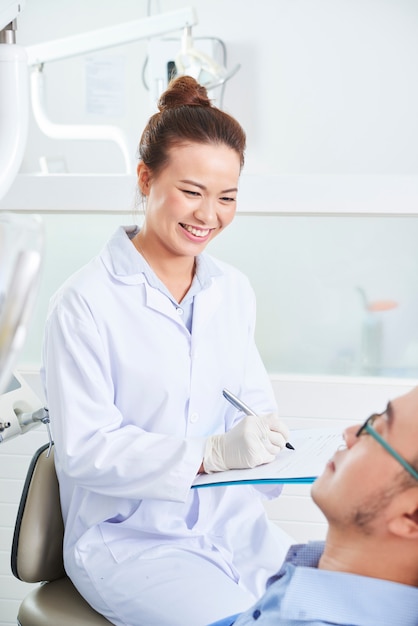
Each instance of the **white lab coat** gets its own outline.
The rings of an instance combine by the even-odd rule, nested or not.
[[[175,548],[177,572],[184,554],[191,554],[216,567],[248,594],[249,604],[264,591],[266,579],[279,568],[289,543],[287,536],[277,540],[256,490],[249,486],[190,489],[202,461],[206,439],[210,434],[226,432],[241,416],[222,396],[223,386],[230,389],[261,414],[276,410],[272,388],[254,342],[255,296],[245,276],[231,266],[215,261],[221,271],[209,287],[195,295],[192,334],[188,331],[172,302],[160,291],[149,286],[142,272],[138,271],[138,254],[123,228],[119,228],[101,254],[69,280],[53,298],[45,330],[43,375],[52,425],[65,528],[64,554],[67,570],[82,593],[100,611],[117,624],[176,624],[175,620],[149,616],[135,623],[125,610],[131,599],[136,572],[143,560],[160,558]],[[202,619],[202,625],[226,614],[223,609]],[[117,579],[112,579],[112,567],[118,567]],[[119,584],[119,595],[110,591]],[[187,616],[178,622],[187,626]]]

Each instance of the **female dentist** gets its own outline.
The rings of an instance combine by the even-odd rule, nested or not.
[[[158,112],[150,118],[139,144],[138,187],[147,204],[143,227],[120,227],[100,254],[65,283],[51,301],[45,332],[42,371],[55,441],[55,454],[65,527],[64,556],[66,571],[79,591],[96,610],[117,626],[203,626],[226,615],[244,611],[263,593],[268,576],[276,572],[290,544],[290,538],[267,519],[260,496],[263,490],[248,486],[190,489],[197,473],[250,467],[271,461],[285,444],[289,430],[274,414],[276,407],[272,389],[254,342],[255,297],[245,275],[204,253],[207,244],[230,224],[235,214],[238,182],[244,159],[245,135],[237,120],[211,105],[205,89],[189,76],[176,79],[161,97]],[[257,416],[245,417],[223,399],[222,388],[229,388],[257,411]]]

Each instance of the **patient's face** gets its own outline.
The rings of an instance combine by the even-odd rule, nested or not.
[[[312,497],[329,521],[330,527],[338,526],[344,529],[368,533],[377,529],[379,525],[384,524],[384,512],[402,489],[409,475],[399,462],[377,441],[370,435],[355,436],[361,423],[348,429],[344,432],[347,448],[336,452],[327,465],[323,473],[312,486]],[[376,431],[407,461],[416,468],[416,459],[418,459],[418,387],[410,392],[392,401],[387,411],[375,421]]]

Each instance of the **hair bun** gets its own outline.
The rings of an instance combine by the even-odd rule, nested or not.
[[[183,106],[195,106],[210,107],[211,103],[206,88],[198,83],[195,79],[189,76],[180,76],[172,80],[169,84],[167,89],[160,97],[158,103],[158,109],[161,111]]]

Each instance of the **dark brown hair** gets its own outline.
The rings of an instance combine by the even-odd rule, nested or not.
[[[147,165],[154,174],[158,174],[167,164],[169,156],[168,151],[171,147],[191,142],[206,144],[223,144],[236,151],[240,159],[241,167],[244,163],[244,155],[246,140],[245,132],[237,121],[231,116],[212,105],[205,88],[193,78],[188,76],[182,76],[171,81],[167,89],[161,96],[158,103],[159,112],[151,117],[141,136],[138,150],[140,159]]]

